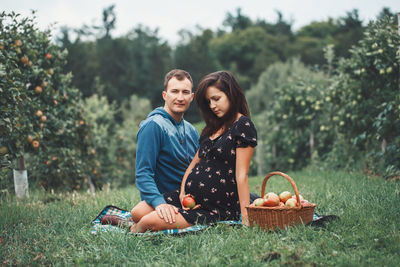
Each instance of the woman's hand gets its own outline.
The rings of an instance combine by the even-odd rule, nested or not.
[[[198,204],[196,205],[192,208],[185,207],[183,204],[183,200],[186,196],[190,195],[188,196],[192,196],[189,194],[185,194],[185,193],[181,191],[180,195],[179,196],[179,197],[181,204],[183,210],[192,210],[199,209],[201,206],[201,204]]]
[[[249,226],[249,222],[247,214],[246,215],[242,214],[241,221],[242,219],[242,224],[248,226]]]

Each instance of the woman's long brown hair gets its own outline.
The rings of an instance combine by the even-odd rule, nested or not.
[[[200,82],[195,93],[195,101],[200,110],[201,115],[206,124],[205,128],[202,131],[201,136],[209,136],[217,132],[223,126],[224,132],[232,126],[236,119],[237,113],[241,113],[247,117],[250,117],[247,101],[243,92],[237,81],[231,73],[227,71],[219,71],[206,75]],[[221,118],[217,117],[212,111],[209,105],[209,102],[206,98],[206,92],[208,87],[213,86],[226,94],[230,102],[230,107],[227,113]]]

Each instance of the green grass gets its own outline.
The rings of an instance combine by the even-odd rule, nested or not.
[[[137,189],[133,186],[120,190],[106,190],[94,194],[76,193],[51,194],[38,191],[32,193],[28,200],[18,201],[12,196],[2,196],[0,211],[0,265],[99,265],[178,266],[184,265],[203,266],[266,266],[292,265],[301,266],[395,266],[400,262],[400,182],[387,182],[380,178],[370,178],[358,173],[333,172],[304,170],[300,172],[289,173],[299,187],[300,194],[318,205],[316,211],[322,214],[337,214],[341,220],[328,223],[325,228],[299,226],[282,231],[266,232],[255,228],[224,226],[213,227],[199,233],[180,236],[137,237],[127,234],[103,233],[96,235],[90,234],[92,220],[105,205],[112,204],[129,210],[139,199]],[[291,189],[290,184],[284,178],[272,177],[268,182],[266,191],[281,191]],[[263,177],[250,178],[251,191],[259,192]]]

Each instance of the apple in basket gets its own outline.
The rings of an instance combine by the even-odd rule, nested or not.
[[[304,199],[300,201],[301,205],[303,206],[308,204],[309,203],[308,200],[304,200]]]
[[[296,206],[297,200],[295,198],[291,198],[289,199],[285,202],[285,206],[288,207],[292,208]]]
[[[299,194],[300,201],[305,199],[303,197],[303,196]],[[295,198],[293,199],[297,200],[296,195],[293,195],[292,198]]]
[[[192,209],[195,205],[196,204],[194,198],[189,194],[185,196],[182,201],[182,205],[187,208]]]
[[[284,203],[290,198],[292,197],[292,194],[288,191],[283,191],[285,192],[281,192],[279,195],[280,201]]]
[[[258,198],[253,201],[254,206],[263,206],[265,201],[265,199],[263,198]]]
[[[265,202],[264,201],[264,206],[272,207],[277,206],[279,206],[280,201],[279,197],[276,193],[270,192],[264,196]]]

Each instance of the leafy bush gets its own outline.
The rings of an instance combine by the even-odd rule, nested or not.
[[[126,185],[135,181],[135,174],[136,138],[140,121],[144,119],[151,110],[150,100],[145,99],[139,99],[136,95],[132,95],[129,100],[123,102],[119,111],[115,103],[109,104],[106,97],[95,94],[85,100],[84,113],[87,119],[91,134],[89,143],[88,152],[92,157],[97,167],[93,170],[93,174],[101,184],[108,183],[112,183],[116,186]],[[122,118],[121,123],[116,123],[115,116],[120,113]]]

